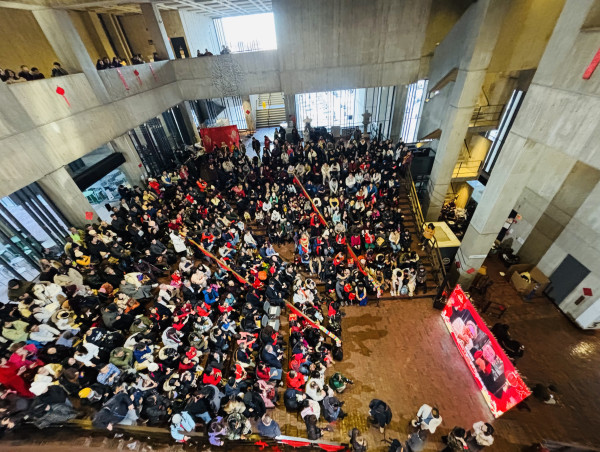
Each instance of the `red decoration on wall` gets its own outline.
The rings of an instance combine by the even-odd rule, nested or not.
[[[583,294],[586,296],[592,296],[593,294],[592,289],[590,288],[583,288]]]
[[[139,72],[136,68],[133,72],[137,79],[140,85],[143,85],[143,83],[140,77],[139,76]]]
[[[207,152],[213,152],[215,147],[221,147],[222,143],[225,143],[229,148],[233,144],[239,147],[239,132],[236,126],[227,126],[225,127],[213,127],[200,129],[200,134]]]
[[[600,62],[600,48],[595,55],[591,62],[586,69],[583,75],[583,79],[587,79],[586,80],[590,78]]]
[[[148,65],[150,69],[154,79],[156,80],[154,81],[158,81],[157,75],[156,75],[152,65],[151,63],[148,63]]]
[[[67,98],[65,94],[65,90],[62,87],[58,86],[57,85],[56,92],[56,93],[63,97],[65,100],[68,106],[70,107],[71,105]]]
[[[130,89],[120,69],[121,68],[116,68],[116,70],[126,90],[128,90]]]
[[[139,163],[138,166],[139,167],[141,168],[142,167],[142,163]]]
[[[247,110],[245,111],[246,115],[250,115],[251,111],[250,113],[250,110]]]
[[[475,269],[473,268],[469,268],[466,272],[467,274],[471,274],[475,272]]]
[[[93,220],[94,216],[93,212],[90,212],[86,211],[85,214],[85,219],[90,221]]]

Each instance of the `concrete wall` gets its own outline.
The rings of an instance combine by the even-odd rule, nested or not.
[[[213,19],[195,12],[179,10],[180,18],[185,34],[191,56],[195,56],[199,49],[203,54],[206,48],[216,55],[219,53],[219,49],[217,37]]]
[[[536,68],[543,54],[559,16],[565,4],[565,0],[512,0],[490,63],[489,72],[505,72]]]
[[[282,91],[278,68],[277,51],[264,51],[218,56],[171,61],[184,100],[190,100],[217,97],[269,93]]]
[[[573,318],[579,317],[584,311],[588,311],[588,319],[600,317],[600,301],[598,297],[600,290],[600,234],[600,216],[598,210],[600,203],[600,184],[597,184],[593,189],[584,203],[568,223],[563,231],[537,265],[545,274],[550,275],[560,264],[569,253],[582,264],[588,268],[591,272],[560,305],[561,309]],[[583,293],[583,287],[592,289],[594,296],[585,298],[583,302],[578,305],[574,303]],[[583,324],[581,326],[587,327],[589,325]]]
[[[97,38],[87,12],[82,12],[70,11],[69,15],[91,58],[95,63],[98,58],[105,56],[105,51],[100,42],[98,42]]]
[[[288,0],[274,0],[273,4],[279,56],[282,88],[286,94],[372,86],[392,86],[412,83],[418,79],[421,55],[432,0],[333,0],[329,1],[311,0],[300,2]]]
[[[18,73],[22,64],[32,67],[36,67],[49,78],[53,62],[57,60],[57,56],[47,40],[31,11],[8,8],[0,8],[0,27],[3,37],[0,41],[0,67],[11,69]]]
[[[434,51],[437,46],[444,38],[472,2],[472,0],[455,0],[451,1],[443,0],[432,0],[430,10],[430,15],[421,52],[423,56],[432,56]]]
[[[153,44],[151,44],[152,38],[149,32],[142,14],[120,15],[118,19],[122,26],[123,31],[127,38],[132,54],[141,54],[145,61],[149,61],[156,50]]]

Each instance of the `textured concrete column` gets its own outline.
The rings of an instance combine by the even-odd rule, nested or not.
[[[558,208],[552,209],[555,230],[570,224],[569,217],[574,218],[578,215],[577,206],[583,206],[600,177],[597,169],[576,163],[577,158],[586,157],[598,141],[586,119],[592,110],[599,108],[596,98],[591,94],[595,88],[587,85],[577,85],[570,93],[564,82],[556,76],[556,71],[566,70],[569,75],[576,74],[578,80],[581,76],[580,70],[589,60],[589,56],[582,52],[578,61],[571,61],[572,49],[586,40],[581,38],[581,29],[588,12],[596,2],[590,0],[567,1],[519,112],[509,133],[457,254],[461,267],[454,275],[456,281],[465,287],[470,285],[511,211],[516,205],[525,188],[532,183],[538,192],[537,198],[548,197]],[[577,259],[582,260],[581,256],[595,256],[594,229],[577,218],[582,232],[571,237],[581,255],[572,252]],[[542,259],[549,275],[562,259],[549,263],[558,256],[548,250]],[[574,111],[563,108],[562,105],[577,105],[576,118]],[[572,142],[582,136],[590,140],[581,144]],[[544,230],[545,234],[559,233],[545,225]],[[550,248],[560,243],[565,238],[555,238]],[[542,214],[549,202],[544,200],[541,209]],[[570,66],[565,70],[565,59],[570,59]],[[578,155],[571,149],[581,149]]]
[[[254,132],[256,128],[255,119],[255,115],[251,103],[249,95],[242,95],[242,106],[244,113],[245,118],[248,131]]]
[[[83,72],[86,76],[91,86],[99,100],[108,104],[111,100],[106,89],[99,76],[95,66],[67,11],[56,9],[33,10],[34,16],[59,59],[62,66],[70,73],[78,73]]]
[[[392,122],[390,132],[390,138],[396,143],[400,138],[404,117],[408,89],[408,85],[400,85],[396,86],[395,93],[394,107],[393,111]]]
[[[447,193],[455,166],[460,154],[474,108],[477,102],[490,60],[509,4],[501,0],[483,0],[471,5],[465,16],[468,20],[464,33],[460,36],[452,35],[455,40],[462,41],[455,44],[464,52],[460,58],[457,77],[451,88],[448,105],[440,127],[442,131],[428,187],[429,198],[425,212],[426,221],[437,220]],[[442,52],[449,50],[443,47]]]
[[[284,100],[286,115],[286,120],[290,122],[290,116],[294,117],[294,122],[297,127],[296,108],[296,104],[295,95],[286,95],[288,94],[284,95]]]
[[[97,48],[102,50],[103,54],[98,57],[111,56],[114,51],[106,34],[97,13],[93,11],[89,11],[85,14],[87,14],[89,21],[92,26],[88,31],[95,44]],[[124,59],[128,58],[129,56],[126,52],[122,52],[124,53],[117,55]]]
[[[130,60],[132,56],[132,52],[127,42],[121,27],[114,14],[103,14],[104,23],[112,41],[115,47],[115,51],[111,50],[107,56],[110,56],[114,51],[118,52],[118,56],[121,58]],[[152,55],[142,55],[142,56],[146,62]]]
[[[195,140],[193,144],[200,141],[200,136],[193,116],[191,107],[189,101],[184,101],[178,105],[183,117],[184,123],[189,135]]]
[[[537,165],[543,164],[541,148],[534,143],[518,135],[511,132],[507,139],[470,224],[463,239],[456,258],[461,265],[460,269],[452,268],[458,273],[454,278],[457,282],[465,287],[469,286],[476,275],[476,271],[480,268],[500,231],[528,181],[528,177]],[[472,268],[475,272],[467,273]],[[521,117],[523,121],[529,120]]]
[[[163,60],[176,59],[169,39],[167,35],[163,21],[157,4],[153,3],[142,3],[140,4],[144,19],[158,56]]]
[[[98,217],[94,209],[65,168],[66,167],[62,167],[37,181],[42,189],[71,224],[77,227],[81,227],[92,222],[98,221]],[[86,220],[86,212],[92,212],[94,216],[92,220]]]
[[[143,178],[147,177],[146,171],[137,151],[128,134],[125,134],[111,141],[113,147],[116,152],[120,152],[125,157],[126,161],[120,168],[124,173],[132,186],[141,184]]]

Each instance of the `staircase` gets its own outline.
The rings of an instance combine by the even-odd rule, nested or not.
[[[256,128],[278,127],[283,122],[287,121],[283,93],[275,93],[259,94],[257,105],[255,109],[256,117]],[[262,108],[264,103],[266,108]]]

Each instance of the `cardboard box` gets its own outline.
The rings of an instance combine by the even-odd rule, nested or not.
[[[540,285],[534,294],[539,297],[551,281],[536,267],[530,264],[518,264],[510,267],[508,271],[511,283],[513,286],[520,294],[525,295],[529,294],[534,288],[536,283],[540,283]],[[519,275],[524,272],[529,272],[531,279],[529,283]]]

